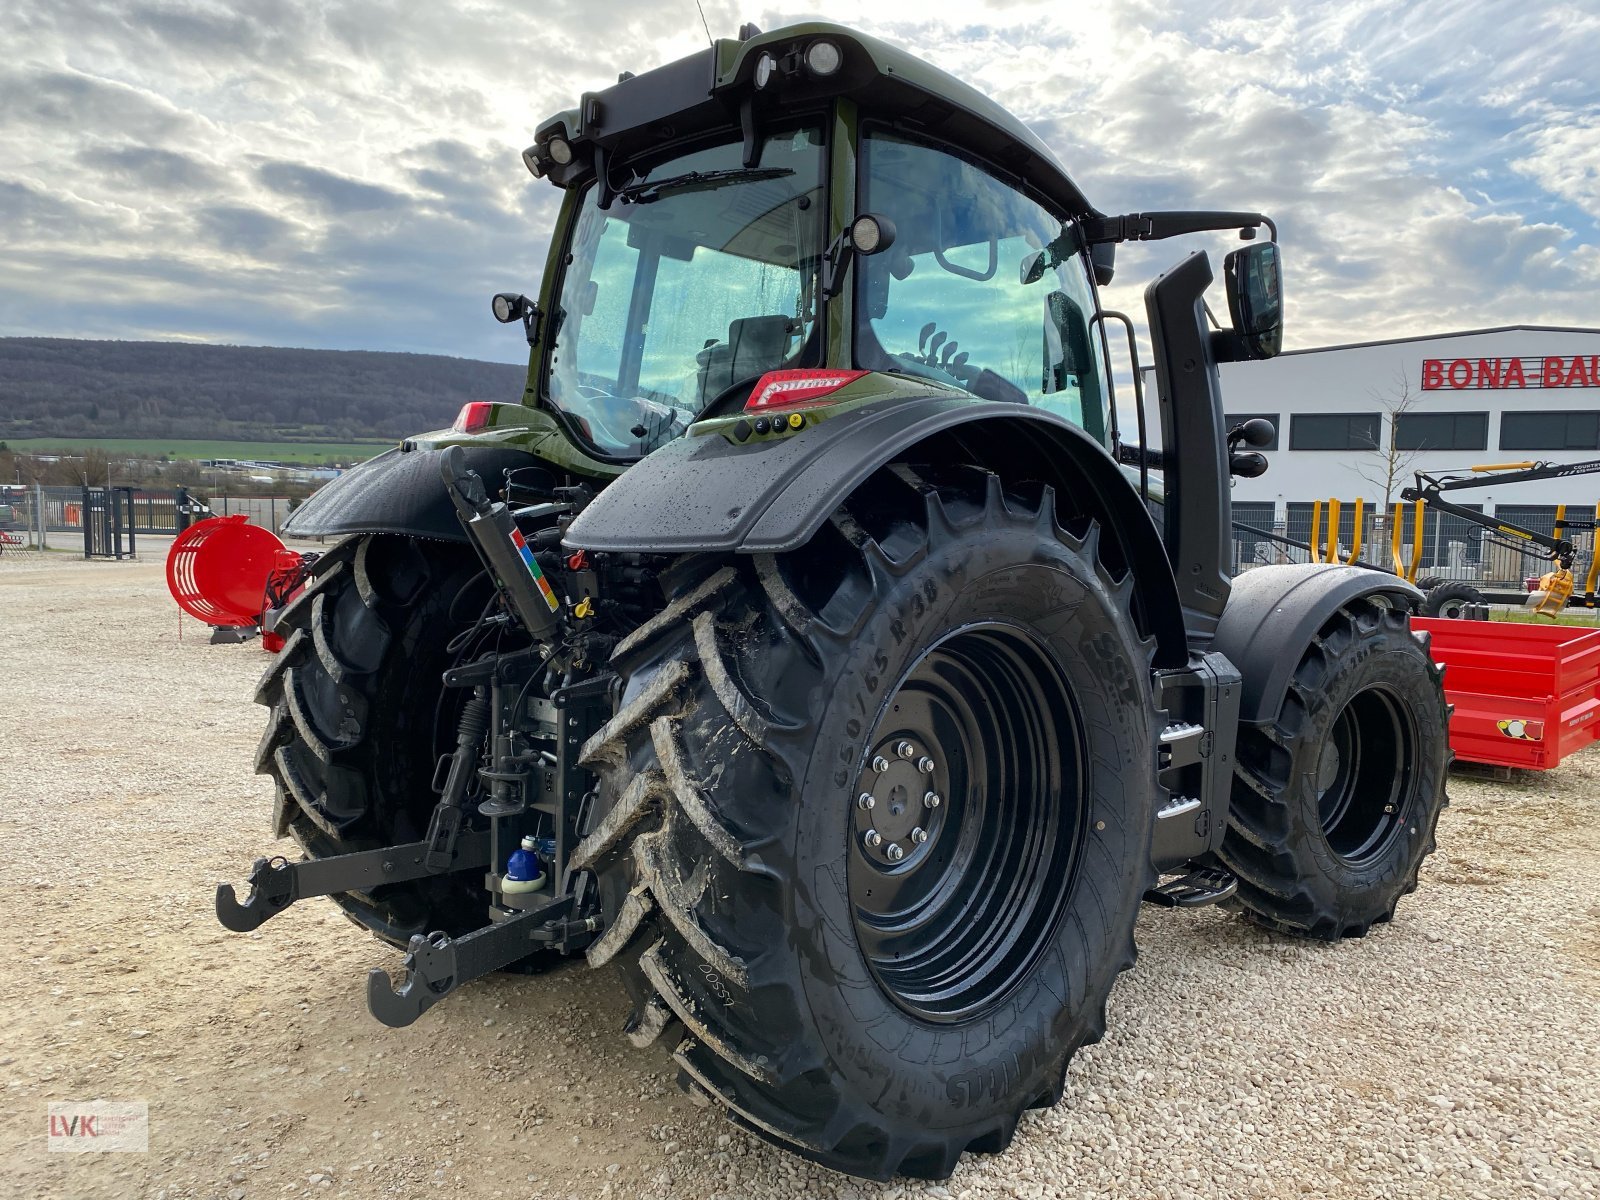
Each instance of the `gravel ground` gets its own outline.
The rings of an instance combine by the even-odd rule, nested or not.
[[[405,1031],[383,1029],[364,1012],[363,974],[396,959],[318,900],[301,905],[248,937],[223,932],[210,910],[216,880],[241,878],[267,842],[268,784],[248,773],[263,714],[248,699],[264,659],[257,645],[214,647],[166,598],[159,565],[46,560],[0,562],[0,908],[11,949],[0,963],[7,1013],[0,1039],[0,1195],[94,1197],[466,1196],[905,1197],[1600,1196],[1600,747],[1570,760],[1560,771],[1503,785],[1456,778],[1436,857],[1392,925],[1361,942],[1315,946],[1256,931],[1225,912],[1143,913],[1140,966],[1113,993],[1110,1036],[1075,1060],[1063,1105],[1026,1118],[1008,1154],[968,1158],[944,1185],[869,1185],[817,1170],[742,1135],[677,1092],[664,1059],[616,1036],[626,1010],[616,979],[570,964],[539,978],[498,977],[470,987]],[[149,1154],[47,1154],[43,1137],[47,1101],[146,1098],[152,1124]]]

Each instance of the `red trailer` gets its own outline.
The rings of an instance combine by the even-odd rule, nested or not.
[[[1413,628],[1431,634],[1430,654],[1446,668],[1444,681],[1447,698],[1454,707],[1450,728],[1451,746],[1458,759],[1499,766],[1544,770],[1555,767],[1562,758],[1600,739],[1600,628],[1449,619],[1412,618]]]

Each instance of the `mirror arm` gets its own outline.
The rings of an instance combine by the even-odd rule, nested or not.
[[[1198,211],[1159,211],[1111,216],[1091,216],[1078,221],[1080,236],[1085,246],[1109,242],[1157,240],[1194,233],[1238,228],[1245,237],[1253,237],[1256,228],[1266,225],[1272,241],[1277,242],[1277,226],[1268,216],[1255,212],[1202,210]]]

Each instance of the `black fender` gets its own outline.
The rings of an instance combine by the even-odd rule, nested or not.
[[[1133,570],[1136,615],[1143,630],[1157,639],[1157,666],[1182,666],[1188,658],[1176,588],[1160,535],[1133,485],[1102,446],[1081,429],[1051,413],[1027,406],[943,395],[884,402],[832,416],[786,438],[737,445],[716,434],[684,437],[651,454],[606,488],[571,524],[564,539],[568,546],[596,551],[658,553],[783,553],[806,544],[835,509],[875,471],[895,461],[970,463],[990,469],[1013,481],[1039,481],[1056,488],[1063,522],[1080,513],[1100,523],[1102,552],[1113,571]]]
[[[468,539],[442,481],[439,464],[444,450],[396,448],[347,471],[323,486],[292,513],[281,529],[290,536],[341,536],[363,533],[388,533],[467,543]],[[467,466],[479,474],[492,494],[497,493],[505,469],[542,465],[542,460],[526,452],[499,445],[463,446]]]
[[[1242,676],[1240,721],[1251,723],[1272,722],[1278,717],[1293,673],[1316,632],[1337,609],[1363,596],[1384,595],[1394,604],[1414,611],[1423,593],[1394,575],[1357,567],[1316,564],[1287,564],[1256,567],[1236,577],[1216,632],[1213,649],[1226,655]]]

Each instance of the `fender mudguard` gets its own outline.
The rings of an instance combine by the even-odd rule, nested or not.
[[[1272,722],[1279,715],[1292,674],[1316,632],[1337,609],[1360,597],[1380,594],[1413,611],[1422,598],[1422,592],[1394,575],[1356,567],[1315,564],[1290,564],[1256,567],[1234,578],[1229,598],[1216,632],[1213,649],[1226,655],[1242,675],[1240,721],[1252,723]]]
[[[651,454],[610,485],[571,523],[564,540],[568,546],[596,551],[659,553],[783,553],[805,545],[837,507],[877,469],[896,461],[972,463],[1014,480],[1039,480],[1054,487],[1102,524],[1102,542],[1114,541],[1120,561],[1134,572],[1136,605],[1141,625],[1157,639],[1157,666],[1181,666],[1188,658],[1175,585],[1160,535],[1138,493],[1104,448],[1081,429],[1050,413],[1027,406],[943,395],[880,403],[832,416],[791,437],[737,445],[716,434],[684,437]]]
[[[442,482],[439,465],[443,450],[396,448],[345,472],[316,491],[283,525],[283,532],[292,536],[342,536],[361,533],[388,533],[465,543],[468,538]],[[492,494],[497,491],[504,469],[541,464],[541,460],[528,453],[498,445],[476,446],[463,446],[469,467],[483,477]]]

